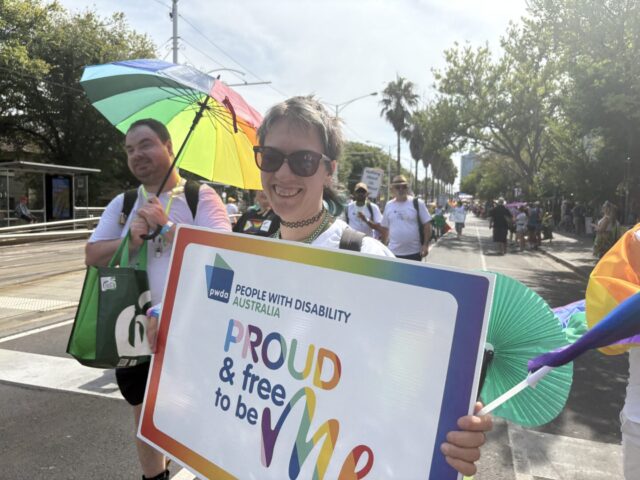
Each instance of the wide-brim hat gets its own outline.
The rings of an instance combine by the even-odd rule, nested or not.
[[[408,185],[408,182],[405,176],[401,175],[395,175],[397,176],[393,177],[391,184],[392,186],[401,185]]]

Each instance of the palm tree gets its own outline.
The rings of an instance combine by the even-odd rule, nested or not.
[[[414,84],[404,78],[397,75],[396,80],[389,83],[384,90],[381,102],[382,107],[381,114],[393,127],[397,135],[397,175],[401,170],[400,157],[401,145],[400,147],[401,134],[406,127],[411,114],[410,110],[417,105],[419,96],[414,92]]]
[[[403,138],[409,142],[409,147],[412,158],[416,161],[414,181],[414,193],[418,195],[418,164],[424,156],[423,153],[425,145],[424,126],[423,128],[422,117],[424,112],[418,111],[411,115],[409,123],[402,133]]]

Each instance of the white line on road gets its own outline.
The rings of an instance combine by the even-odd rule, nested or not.
[[[485,257],[483,253],[483,250],[482,243],[478,227],[475,227],[477,239],[478,239],[479,249],[479,253],[481,258],[482,270],[486,271],[487,270],[487,266]]]
[[[0,343],[2,343],[39,333],[59,327],[64,326],[71,324],[75,320],[71,319],[57,323],[37,328],[11,335],[6,337],[0,338]]]
[[[75,359],[0,349],[0,381],[57,390],[94,395],[117,399],[122,399],[116,384],[114,371],[86,367],[81,365]]]

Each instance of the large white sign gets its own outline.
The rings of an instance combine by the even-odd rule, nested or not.
[[[438,449],[448,431],[457,429],[455,420],[471,411],[475,400],[493,280],[492,274],[453,271],[408,262],[238,235],[181,227],[177,234],[162,315],[158,350],[153,361],[139,435],[203,478],[280,479],[341,478],[458,479]]]
[[[371,198],[375,198],[378,197],[380,188],[384,177],[384,170],[377,168],[368,167],[364,168],[361,181],[367,185],[369,191],[367,195]]]

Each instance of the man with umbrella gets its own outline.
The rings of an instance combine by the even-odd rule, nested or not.
[[[169,265],[171,246],[175,232],[175,225],[181,223],[206,227],[217,230],[230,231],[230,226],[224,205],[215,191],[206,185],[196,185],[197,197],[194,206],[189,203],[188,190],[192,190],[175,170],[171,170],[159,196],[155,195],[171,167],[174,154],[170,135],[164,124],[152,119],[144,119],[134,122],[128,129],[125,141],[128,165],[131,172],[141,183],[137,190],[137,196],[130,213],[125,211],[125,194],[118,195],[107,206],[94,232],[86,245],[85,260],[87,265],[107,265],[124,237],[131,231],[130,245],[131,253],[135,253],[144,241],[142,236],[161,227],[160,233],[148,246],[147,270],[152,304],[161,302]],[[116,376],[121,393],[133,407],[136,426],[139,421],[149,367],[148,362],[137,366],[116,369]],[[169,479],[169,474],[162,454],[136,438],[136,445],[144,479]]]

